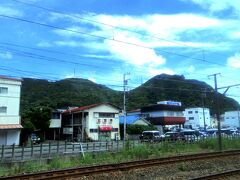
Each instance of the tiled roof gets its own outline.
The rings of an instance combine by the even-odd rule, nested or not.
[[[18,124],[3,124],[5,125],[0,125],[0,129],[19,129],[23,128],[22,125]]]
[[[106,104],[104,105],[109,105],[114,107],[118,109],[120,109],[118,107],[110,103],[96,103],[98,104],[87,105],[89,106],[84,106],[76,108],[69,110],[64,111],[63,113],[67,113],[81,111],[93,108],[98,106],[102,105]]]

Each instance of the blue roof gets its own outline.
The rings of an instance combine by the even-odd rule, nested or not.
[[[127,116],[126,117],[126,124],[132,124],[140,118],[140,116],[138,115],[129,115]],[[124,122],[124,116],[119,116],[119,120],[120,124],[123,124]]]

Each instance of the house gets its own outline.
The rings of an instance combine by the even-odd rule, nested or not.
[[[169,101],[159,101],[161,102],[157,102],[157,104],[151,105],[144,107],[141,108],[141,113],[143,118],[144,116],[146,120],[158,128],[159,131],[163,132],[163,127],[179,126],[179,127],[183,126],[185,122],[185,118],[183,114],[184,109],[181,104],[181,102]]]
[[[185,109],[184,113],[185,119],[186,117],[185,127],[190,127],[194,129],[212,127],[212,125],[210,117],[210,113],[209,108],[197,107],[193,107],[195,108],[189,108]]]
[[[63,138],[70,140],[82,141],[89,140],[99,141],[112,140],[120,140],[119,129],[119,113],[120,109],[116,106],[109,103],[99,103],[81,107],[68,109],[62,113],[62,134]]]
[[[224,115],[223,121],[221,123],[221,127],[236,128],[240,128],[240,111],[227,111],[229,112],[225,112]]]
[[[169,101],[161,101],[156,104],[155,104],[143,107],[140,109],[128,112],[126,118],[126,123],[129,124],[142,124],[147,125],[151,124],[155,126],[161,133],[164,133],[163,130],[164,127],[179,126],[183,125],[185,123],[185,119],[183,115],[184,110],[181,104],[181,102]],[[120,123],[124,123],[124,120],[122,116],[120,118]]]
[[[147,120],[144,120],[146,119],[142,117],[141,113],[141,109],[136,109],[138,110],[134,110],[127,112],[126,119],[126,124],[131,124],[146,125],[146,126],[150,124]],[[124,116],[119,116],[119,118],[120,124],[124,124]]]
[[[52,139],[54,140],[58,139],[59,141],[60,137],[60,133],[62,125],[62,112],[63,112],[67,109],[55,109],[57,110],[53,111],[51,116],[49,129],[50,131],[49,135],[50,134],[53,135]]]
[[[20,133],[20,131],[22,127],[20,121],[19,111],[20,109],[20,98],[21,84],[22,80],[20,79],[11,78],[3,76],[0,76],[0,145],[13,145],[11,144],[19,145]]]

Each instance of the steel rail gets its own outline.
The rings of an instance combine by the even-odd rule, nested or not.
[[[210,174],[211,175],[202,176],[190,179],[191,180],[209,180],[221,178],[230,177],[238,175],[240,175],[240,169],[233,169],[235,170],[230,170],[218,173]]]
[[[17,179],[21,180],[22,179],[32,179],[36,180],[45,179],[61,179],[73,177],[78,177],[86,175],[90,175],[102,173],[106,172],[121,171],[127,170],[131,169],[148,167],[158,165],[170,164],[196,160],[194,161],[200,160],[223,157],[240,155],[240,150],[233,150],[229,151],[214,152],[206,153],[200,153],[187,155],[175,156],[160,158],[135,161],[126,162],[115,164],[98,165],[94,166],[84,167],[71,168],[58,170],[55,170],[40,172],[25,174],[21,174],[13,176],[1,177],[0,176],[0,180]]]

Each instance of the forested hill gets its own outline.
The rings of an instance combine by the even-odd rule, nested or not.
[[[21,109],[22,111],[35,106],[49,106],[53,108],[59,108],[71,106],[80,106],[103,102],[110,102],[122,108],[122,92],[116,91],[102,85],[97,84],[85,79],[74,78],[51,82],[45,80],[41,80],[26,78],[25,77],[22,85],[21,104]],[[213,109],[214,105],[214,91],[212,87],[203,82],[195,80],[187,80],[182,76],[174,75],[172,76],[163,74],[154,77],[142,85],[135,89],[131,90],[128,94],[128,108],[129,110],[141,107],[145,105],[154,104],[158,101],[169,100],[181,101],[185,107],[202,106],[203,100],[205,101],[205,106]],[[236,110],[238,105],[236,101],[230,98],[225,97],[219,93],[220,108],[222,113],[225,110]],[[201,92],[206,90],[206,96]]]
[[[176,75],[170,75],[162,74],[154,77],[145,83],[141,86],[135,89],[130,92],[129,101],[129,107],[138,107],[138,104],[145,105],[151,104],[155,104],[157,99],[159,101],[169,100],[178,101],[182,102],[183,106],[188,107],[194,107],[198,106],[202,107],[204,102],[204,106],[211,109],[211,113],[215,113],[214,110],[214,98],[215,100],[214,90],[212,87],[204,82],[196,80],[186,79],[182,76]],[[218,92],[219,103],[220,105],[220,112],[222,113],[228,110],[236,110],[239,106],[238,102],[231,98],[226,97]]]
[[[81,106],[103,102],[112,102],[116,104],[120,104],[121,98],[121,92],[115,91],[102,85],[97,84],[85,79],[75,78],[66,79],[54,82],[50,82],[46,80],[32,79],[28,78],[24,78],[22,86],[21,103],[21,110],[25,110],[30,107],[39,106],[49,106],[53,108],[61,108]]]

